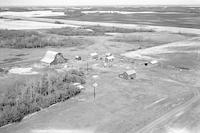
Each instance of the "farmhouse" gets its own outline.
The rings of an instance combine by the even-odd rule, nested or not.
[[[58,52],[52,51],[47,51],[45,55],[41,60],[41,62],[42,62],[49,65],[54,65],[62,63],[64,63],[68,60],[66,59],[65,59],[63,55],[61,55],[63,54]]]
[[[129,79],[135,79],[136,77],[136,71],[134,70],[130,70],[128,71],[127,71],[119,75],[120,78],[123,78],[128,80]]]

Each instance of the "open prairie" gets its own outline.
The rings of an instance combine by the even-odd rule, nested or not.
[[[8,70],[8,72],[0,72],[0,103],[4,103],[7,95],[7,91],[14,89],[17,84],[39,78],[43,74],[50,71],[62,75],[55,78],[59,79],[59,86],[63,85],[62,73],[72,68],[83,72],[85,81],[83,85],[85,89],[80,91],[80,93],[68,99],[44,108],[38,104],[36,99],[36,107],[40,107],[40,111],[30,112],[24,116],[20,122],[13,123],[0,127],[0,132],[5,133],[109,133],[198,133],[200,128],[199,115],[199,106],[200,94],[199,90],[200,62],[199,50],[200,39],[198,26],[198,22],[193,19],[199,12],[199,7],[111,7],[95,7],[91,8],[72,8],[76,10],[81,10],[83,14],[79,16],[52,16],[4,16],[4,19],[19,18],[23,20],[11,20],[14,21],[25,21],[24,26],[26,23],[46,23],[55,25],[55,21],[62,23],[57,25],[65,27],[38,27],[33,29],[23,28],[17,30],[12,28],[0,31],[0,68]],[[68,59],[66,63],[57,65],[41,66],[41,60],[48,50],[62,53],[65,58]],[[32,72],[37,72],[37,74],[27,74],[11,73],[12,68],[32,68]],[[119,77],[119,75],[130,70],[135,70],[137,78],[128,80]],[[105,53],[110,53],[114,56],[114,60],[106,64],[105,57]],[[98,53],[98,59],[93,59],[90,53]],[[191,20],[186,24],[182,19],[190,16]],[[3,117],[4,113],[2,108],[0,111],[0,118],[7,118]],[[81,60],[74,59],[76,56],[80,56]],[[53,79],[49,78],[48,83],[52,83]],[[75,25],[76,27],[66,26],[68,25]],[[59,12],[66,9],[60,8]],[[55,86],[47,85],[52,88]]]
[[[79,9],[74,9],[76,10],[80,10],[81,14],[77,14],[65,16],[57,16],[47,17],[50,18],[55,18],[71,20],[89,21],[96,22],[106,22],[132,24],[144,25],[165,26],[180,27],[191,28],[195,28],[199,29],[199,23],[200,19],[199,16],[200,10],[198,6],[194,7],[190,6],[159,6],[155,7],[147,6],[132,6],[128,7],[98,7],[90,8],[89,10]],[[67,10],[66,13],[67,15]]]

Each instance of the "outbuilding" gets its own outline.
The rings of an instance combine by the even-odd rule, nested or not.
[[[113,55],[111,56],[105,57],[105,62],[110,62],[114,61],[114,56]]]
[[[96,53],[91,53],[90,55],[92,59],[96,59],[97,61],[98,57],[98,53],[94,52]]]
[[[80,61],[82,59],[81,56],[75,56],[75,60],[79,60]]]
[[[41,62],[42,62],[49,65],[54,65],[64,63],[68,60],[64,58],[63,54],[55,51],[47,51],[45,55],[41,60]]]
[[[76,89],[83,90],[84,88],[85,87],[80,84],[82,83],[75,83],[73,85],[76,87],[78,88]]]
[[[129,70],[121,74],[119,74],[119,77],[122,78],[127,79],[125,80],[131,79],[135,79],[136,77],[136,71],[134,70]]]
[[[110,53],[106,53],[105,56],[108,57],[113,55]]]

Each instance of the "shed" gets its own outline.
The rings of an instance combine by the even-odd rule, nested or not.
[[[75,56],[75,60],[81,60],[81,57],[79,56]]]
[[[120,79],[121,78],[123,78],[128,80],[129,79],[135,79],[136,77],[136,71],[134,70],[129,70],[121,74],[119,74]]]
[[[92,59],[98,59],[98,53],[91,53],[90,55]]]
[[[80,91],[81,90],[85,89],[84,86],[80,85],[77,85],[77,87]]]
[[[108,57],[113,55],[110,53],[106,53],[105,56]]]
[[[108,62],[112,62],[114,60],[114,56],[112,55],[113,56],[109,56],[105,58],[105,61]]]
[[[64,58],[63,54],[55,51],[47,51],[45,55],[41,60],[41,62],[51,65],[54,65],[64,63],[68,60]]]
[[[157,60],[153,60],[149,63],[153,64],[157,64],[159,62]]]
[[[153,61],[145,62],[144,65],[147,66],[148,64],[152,64],[153,65],[158,63],[158,61],[157,60],[151,60]]]
[[[81,85],[81,83],[75,83],[73,84],[76,88],[77,86],[77,89],[81,90],[84,89],[84,86]]]
[[[74,86],[77,86],[82,84],[75,82],[77,83],[73,83]]]

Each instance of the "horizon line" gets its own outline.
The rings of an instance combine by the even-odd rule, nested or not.
[[[124,4],[126,5],[115,5],[109,4],[111,5],[46,5],[48,6],[42,5],[43,6],[39,5],[0,5],[0,7],[86,7],[90,6],[95,7],[100,7],[104,6],[108,7],[110,6],[115,7],[119,6],[117,7],[122,6],[126,7],[137,6],[170,6],[168,7],[172,6],[187,7],[199,7],[200,5],[200,4],[196,5],[198,4],[142,4],[128,5]]]

